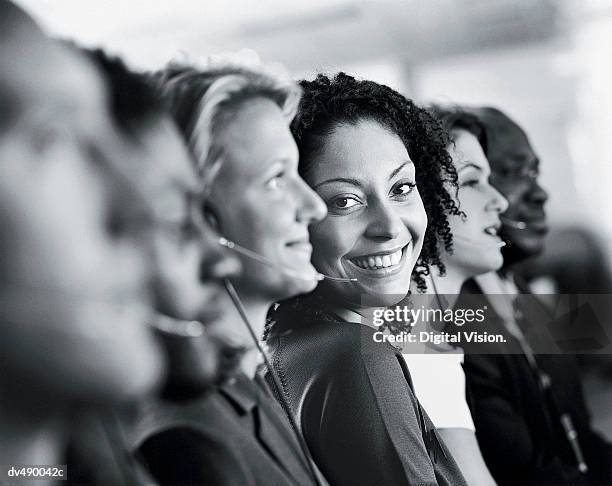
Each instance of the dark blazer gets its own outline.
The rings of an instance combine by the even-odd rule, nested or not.
[[[332,485],[363,486],[398,485],[466,485],[465,481],[455,462],[437,434],[430,420],[418,404],[413,391],[409,372],[399,351],[387,344],[377,343],[372,339],[374,330],[366,326],[339,321],[323,321],[311,318],[282,304],[273,317],[275,322],[267,342],[273,354],[273,366],[279,376],[286,399],[297,419],[316,464]]]
[[[240,375],[233,380],[215,389],[199,399],[184,403],[157,402],[145,405],[129,433],[131,444],[153,477],[162,484],[234,485],[289,486],[314,484],[285,414],[270,392],[244,375]]]
[[[95,413],[77,414],[71,418],[71,424],[72,430],[64,456],[64,462],[67,466],[67,481],[52,483],[56,485],[64,484],[68,485],[97,486],[129,486],[142,485],[153,486],[155,482],[139,463],[135,461],[122,440],[121,431],[117,425],[127,412],[123,407],[113,410],[112,416],[108,410],[100,410]]]
[[[543,395],[533,371],[515,338],[507,332],[492,306],[488,306],[487,320],[478,326],[489,332],[505,334],[507,342],[488,344],[487,354],[476,354],[466,349],[464,365],[468,401],[476,428],[476,435],[484,458],[493,476],[500,485],[611,484],[612,462],[612,450],[609,444],[591,428],[589,414],[586,407],[575,357],[568,355],[535,355],[538,367],[550,376],[553,391],[561,410],[557,410]],[[565,433],[560,424],[560,413],[570,413],[591,474],[585,477],[577,471],[576,461]],[[464,293],[482,293],[473,280],[464,285]],[[528,334],[538,336],[537,331]]]

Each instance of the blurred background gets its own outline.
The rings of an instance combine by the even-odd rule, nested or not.
[[[170,59],[186,55],[193,58],[245,48],[255,49],[265,61],[281,61],[297,77],[311,77],[315,72],[344,70],[388,85],[421,102],[440,101],[498,106],[525,128],[541,159],[541,182],[551,195],[547,207],[552,229],[544,256],[532,264],[536,275],[547,264],[573,269],[563,277],[570,284],[580,278],[590,286],[589,291],[612,292],[609,278],[612,259],[612,73],[612,0],[238,0],[106,0],[100,3],[77,0],[19,0],[49,31],[87,45],[100,45],[122,56],[138,68],[159,68]],[[605,408],[612,400],[612,388],[595,385],[590,398]],[[598,417],[607,422],[606,430],[612,430],[612,412]],[[558,290],[573,291],[544,282],[543,291]]]
[[[282,61],[297,77],[311,76],[314,72],[344,70],[385,83],[420,101],[450,101],[473,104],[490,104],[500,107],[525,127],[541,159],[542,182],[550,193],[548,211],[554,230],[572,227],[584,229],[612,250],[612,122],[612,0],[241,0],[106,0],[100,3],[77,0],[19,0],[50,31],[70,37],[89,45],[103,45],[142,68],[155,68],[182,54],[194,57],[244,48],[254,48],[265,61]],[[608,267],[612,253],[605,251]]]

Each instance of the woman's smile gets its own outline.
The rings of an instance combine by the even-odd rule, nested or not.
[[[457,195],[460,206],[466,217],[453,217],[449,219],[450,227],[455,243],[453,253],[448,255],[447,262],[452,268],[459,268],[471,276],[499,269],[503,262],[500,250],[505,244],[498,234],[501,228],[500,214],[507,208],[507,202],[500,193],[489,184],[490,169],[488,161],[477,137],[466,129],[456,129],[451,132],[454,142],[449,148],[449,152],[457,169],[458,177],[458,190]]]
[[[477,247],[487,247],[485,248],[493,247],[500,248],[506,245],[506,244],[499,235],[499,232],[501,228],[501,223],[497,222],[484,228],[481,233],[477,233],[472,237],[465,236],[461,234],[454,235],[454,238],[459,241],[463,241]]]
[[[291,241],[285,244],[285,248],[289,249],[292,255],[297,255],[302,258],[307,258],[305,259],[310,260],[312,253],[312,246],[308,238],[299,240]]]
[[[351,269],[362,275],[373,278],[382,278],[392,276],[401,271],[406,261],[406,252],[410,251],[411,241],[409,243],[399,248],[359,256],[345,259],[351,265]]]
[[[323,202],[298,174],[298,150],[282,111],[272,100],[256,99],[242,107],[224,130],[231,143],[225,148],[228,161],[220,169],[210,195],[211,205],[216,210],[222,234],[259,257],[242,256],[243,273],[235,282],[237,290],[243,295],[250,294],[258,299],[262,296],[272,301],[281,300],[312,290],[317,282],[311,259],[313,250],[310,242],[309,225],[324,218],[327,211]]]
[[[499,235],[499,231],[501,227],[501,222],[496,223],[491,225],[484,228],[483,233],[491,239],[490,243],[496,246],[500,247],[505,246],[506,243],[503,241]]]
[[[328,217],[312,226],[313,262],[318,272],[335,277],[357,279],[356,285],[326,282],[323,291],[345,305],[360,305],[364,295],[376,296],[380,305],[390,305],[402,299],[407,294],[413,268],[420,254],[427,222],[427,216],[415,182],[415,168],[401,139],[392,132],[374,121],[367,120],[351,125],[343,125],[336,128],[318,154],[317,163],[309,170],[307,179],[328,206]]]

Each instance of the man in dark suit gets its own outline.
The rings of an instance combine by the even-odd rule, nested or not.
[[[466,351],[465,364],[467,393],[481,450],[489,468],[499,484],[541,485],[546,484],[611,484],[612,447],[591,429],[574,355],[534,354],[532,337],[541,337],[540,329],[522,316],[516,296],[529,292],[528,287],[516,279],[512,271],[514,265],[542,251],[547,230],[544,207],[548,194],[538,185],[539,161],[524,131],[500,110],[488,107],[472,110],[486,126],[488,144],[487,155],[492,169],[491,182],[508,200],[510,208],[503,214],[501,235],[507,243],[504,252],[505,263],[501,271],[467,282],[461,293],[501,294],[498,298],[489,298],[490,310],[486,324],[490,331],[503,333],[508,341],[487,349],[487,354],[479,354],[477,349]]]

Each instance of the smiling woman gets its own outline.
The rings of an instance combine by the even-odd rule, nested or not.
[[[331,483],[343,485],[416,484],[464,485],[462,474],[415,397],[409,372],[398,350],[374,337],[376,331],[363,323],[373,307],[395,305],[407,296],[415,265],[414,279],[421,284],[433,263],[442,267],[437,250],[452,247],[447,214],[460,214],[453,199],[445,190],[445,184],[455,182],[457,177],[446,149],[448,139],[431,115],[388,87],[341,73],[332,78],[320,74],[315,81],[301,83],[305,93],[292,128],[300,151],[300,173],[327,205],[328,217],[312,226],[313,264],[320,273],[357,280],[350,282],[323,281],[310,296],[282,304],[274,311],[268,342],[274,353],[274,366],[280,376],[285,394],[316,462]]]
[[[462,214],[448,217],[454,241],[453,251],[441,255],[446,267],[446,276],[431,274],[426,277],[429,293],[434,294],[433,304],[440,311],[449,312],[463,283],[470,277],[497,269],[503,264],[500,248],[504,245],[497,233],[500,227],[500,213],[506,209],[507,203],[503,196],[489,184],[490,168],[483,150],[487,144],[484,128],[476,117],[458,109],[435,107],[434,112],[449,132],[451,140],[448,149],[458,174],[457,188],[454,194]],[[405,350],[403,357],[411,371],[416,394],[421,403],[429,412],[433,422],[470,485],[481,486],[495,484],[484,462],[475,437],[473,420],[466,401],[465,377],[462,366],[464,359],[463,353],[454,348],[461,340],[446,340],[445,336],[464,337],[464,342],[473,343],[476,332],[462,333],[459,329],[463,324],[456,314],[453,320],[448,323],[445,332],[420,333],[420,344],[425,344],[426,351],[421,354]],[[434,383],[431,379],[432,374],[438,378]],[[447,345],[435,344],[439,340]],[[449,301],[449,308],[444,308]]]
[[[412,271],[421,252],[427,221],[425,210],[415,182],[415,168],[401,139],[376,121],[362,120],[353,125],[340,125],[330,134],[318,157],[318,163],[305,174],[306,179],[327,204],[329,217],[312,229],[313,261],[317,269],[325,274],[358,279],[353,285],[323,282],[319,292],[330,300],[360,307],[363,294],[376,295],[382,304],[391,305],[406,294]]]
[[[219,230],[227,238],[264,256],[277,266],[265,266],[249,258],[243,259],[244,274],[235,282],[242,298],[260,300],[265,293],[270,302],[312,290],[317,283],[310,260],[312,249],[309,240],[308,226],[312,221],[322,218],[325,213],[322,203],[297,174],[297,148],[280,109],[274,101],[263,98],[255,98],[241,107],[223,133],[227,143],[225,150],[226,161],[220,169],[208,200],[208,209],[216,214]],[[313,275],[312,280],[297,279],[280,271],[275,267],[287,267],[299,274]]]
[[[437,108],[436,113],[449,130],[452,141],[448,147],[458,174],[458,187],[456,198],[463,215],[449,218],[454,240],[454,251],[443,256],[448,272],[447,280],[455,278],[465,280],[479,274],[499,269],[503,263],[503,258],[500,250],[505,244],[498,235],[501,225],[500,216],[508,207],[508,203],[504,196],[489,183],[491,169],[484,151],[487,146],[484,129],[476,117],[459,110]]]
[[[254,329],[246,327],[227,296],[221,295],[213,306],[223,309],[208,329],[208,334],[229,341],[242,358],[239,369],[228,366],[221,373],[229,378],[211,389],[204,396],[185,401],[178,406],[159,403],[148,404],[138,420],[132,442],[151,473],[159,483],[285,485],[312,485],[317,483],[311,464],[283,411],[263,382],[254,375],[258,360],[256,343],[249,331],[257,337],[263,332],[267,310],[275,301],[313,290],[318,280],[310,259],[312,250],[307,227],[325,216],[325,205],[298,174],[298,150],[289,128],[301,90],[291,81],[276,77],[262,69],[237,65],[227,62],[209,70],[186,65],[172,65],[159,76],[170,102],[174,117],[189,144],[206,196],[200,209],[216,229],[217,240],[229,248],[239,249],[243,272],[231,279],[235,287],[225,284],[232,298],[243,302],[241,309]]]

